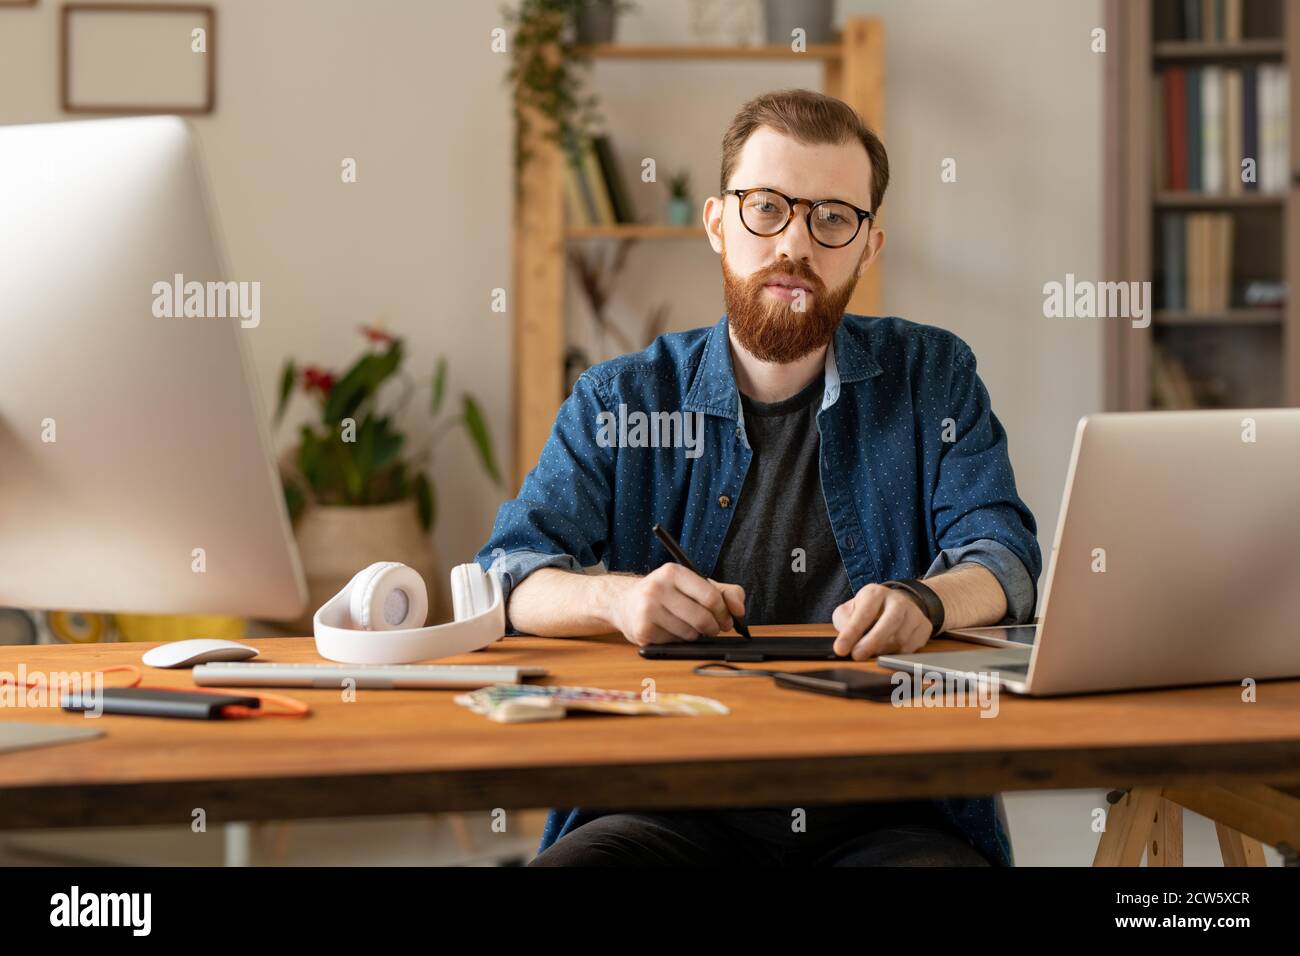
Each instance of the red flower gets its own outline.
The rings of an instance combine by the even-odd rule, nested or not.
[[[306,391],[319,390],[323,396],[328,396],[335,383],[335,376],[330,372],[322,370],[314,366],[309,366],[303,369],[303,386]]]
[[[398,340],[397,338],[384,330],[376,326],[368,326],[362,325],[360,330],[371,342],[382,345],[390,345]]]

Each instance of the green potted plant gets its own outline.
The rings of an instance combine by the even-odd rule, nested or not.
[[[501,10],[512,31],[509,48],[512,61],[505,80],[515,91],[514,103],[516,188],[532,153],[527,146],[531,124],[528,113],[534,111],[550,121],[546,138],[565,149],[577,137],[591,134],[601,118],[596,109],[599,97],[586,93],[580,71],[590,67],[590,57],[584,46],[612,33],[617,14],[637,8],[633,0],[520,0],[516,7]]]
[[[617,0],[588,0],[579,4],[575,24],[575,38],[579,44],[606,43],[613,42],[618,14],[622,8]]]
[[[449,618],[446,575],[428,540],[438,514],[436,489],[428,474],[436,444],[452,429],[463,428],[485,473],[499,486],[501,481],[487,424],[477,399],[464,392],[457,415],[446,412],[447,363],[439,357],[432,376],[419,385],[403,371],[404,341],[376,326],[361,327],[370,347],[341,376],[317,366],[299,367],[289,359],[282,369],[275,423],[278,428],[295,393],[309,398],[316,407],[316,420],[299,425],[297,439],[279,460],[283,486],[309,589],[308,612],[294,627],[310,631],[310,615],[364,566],[379,560],[399,561],[419,570],[430,590],[431,621]],[[435,420],[427,441],[413,450],[395,422],[425,385],[429,390],[426,407]]]
[[[683,170],[674,175],[670,176],[669,183],[670,196],[667,207],[667,217],[670,225],[679,226],[685,226],[690,225],[693,214],[693,209],[690,197],[690,181],[688,172]]]

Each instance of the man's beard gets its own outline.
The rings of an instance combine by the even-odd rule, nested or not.
[[[739,277],[728,268],[724,249],[722,259],[724,294],[730,328],[742,346],[762,362],[786,364],[795,361],[827,345],[834,335],[857,283],[856,272],[841,286],[828,292],[825,285],[804,262],[782,260],[747,277]],[[796,311],[800,299],[786,302],[765,291],[763,285],[781,276],[797,279],[807,284],[813,294],[802,299],[803,311]]]

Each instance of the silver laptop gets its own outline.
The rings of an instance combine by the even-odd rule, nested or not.
[[[878,663],[889,669],[987,676],[1011,692],[1041,696],[1300,676],[1300,422],[1300,409],[1230,410],[1099,414],[1082,418],[1076,432],[1061,512],[1048,565],[1037,637],[1031,645],[982,650],[881,656]]]

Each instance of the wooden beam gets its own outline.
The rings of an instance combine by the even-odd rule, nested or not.
[[[1184,866],[1183,841],[1183,811],[1180,806],[1162,797],[1158,804],[1146,852],[1148,867],[1180,867]]]
[[[796,51],[787,43],[741,46],[734,44],[635,44],[614,42],[585,45],[576,48],[596,60],[705,60],[713,61],[744,60],[788,60],[797,61],[811,59],[832,62],[843,57],[841,47],[835,43],[809,44],[801,51]]]
[[[1295,121],[1295,111],[1293,105],[1289,127],[1289,153],[1291,165],[1285,199],[1285,224],[1283,244],[1282,275],[1290,291],[1286,307],[1287,317],[1282,329],[1283,393],[1282,402],[1291,406],[1300,406],[1300,295],[1296,294],[1300,286],[1300,196],[1294,171],[1300,154],[1300,122]],[[1288,71],[1290,104],[1300,103],[1300,70],[1295,63],[1300,57],[1300,1],[1286,0],[1283,11],[1285,44],[1291,61]]]
[[[1107,812],[1106,823],[1093,862],[1093,866],[1140,866],[1154,827],[1157,810],[1161,802],[1160,787],[1146,786],[1129,789]]]
[[[527,472],[536,464],[554,421],[555,414],[564,396],[564,269],[566,260],[564,242],[564,154],[546,135],[555,127],[549,118],[523,102],[519,106],[528,123],[526,143],[531,156],[519,175],[514,214],[514,242],[512,377],[514,397],[512,468],[516,492]]]
[[[1168,787],[1164,789],[1165,796],[1186,808],[1270,846],[1300,848],[1300,797],[1263,784],[1245,782],[1192,788]]]
[[[845,22],[842,33],[843,55],[838,68],[828,61],[825,73],[829,93],[836,96],[854,108],[877,135],[884,141],[885,110],[884,89],[884,29],[882,21],[873,17],[850,17]],[[862,276],[847,307],[848,312],[865,315],[878,315],[881,308],[881,274],[882,258]],[[884,218],[881,214],[874,223],[883,226]],[[838,92],[830,93],[830,85],[838,87]]]
[[[1106,17],[1109,52],[1105,58],[1104,141],[1104,273],[1108,281],[1142,281],[1151,279],[1151,87],[1153,82],[1150,60],[1152,11],[1149,0],[1107,0]],[[1106,411],[1138,410],[1150,407],[1149,369],[1152,328],[1134,329],[1129,322],[1109,321],[1103,326],[1106,368],[1103,400]]]
[[[1247,836],[1236,830],[1216,821],[1215,825],[1224,867],[1263,867],[1267,864],[1260,841]]]

